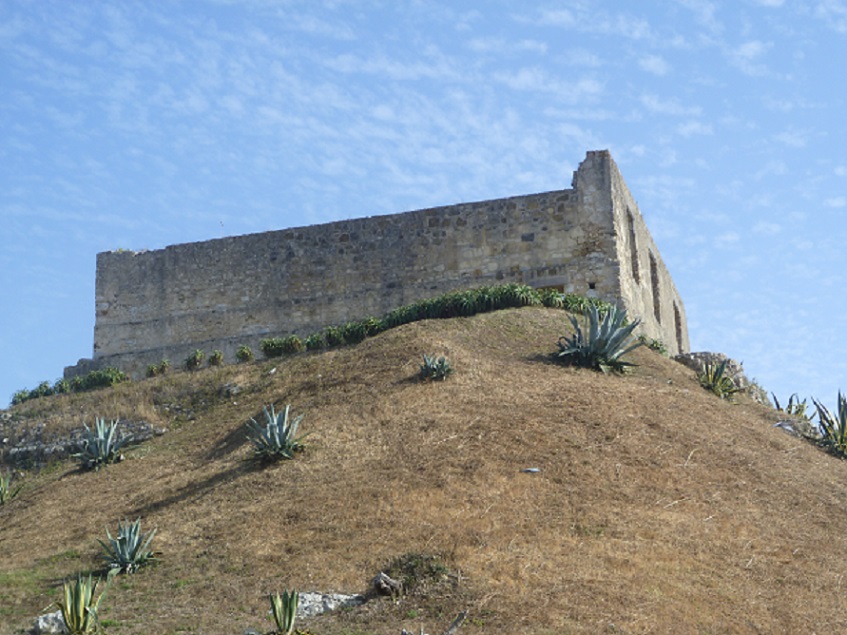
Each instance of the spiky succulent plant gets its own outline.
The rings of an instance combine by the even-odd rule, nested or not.
[[[105,590],[100,596],[95,598],[96,589],[100,579],[93,580],[91,576],[85,577],[79,576],[76,581],[64,582],[62,599],[56,602],[56,606],[60,609],[66,632],[70,635],[89,635],[100,631],[100,625],[98,612],[101,601],[105,594]]]
[[[819,420],[818,426],[820,431],[821,437],[820,443],[834,454],[841,456],[847,455],[847,397],[839,391],[838,396],[837,411],[833,413],[819,401],[813,398]]]
[[[453,370],[449,360],[443,356],[439,357],[423,354],[423,362],[420,366],[420,378],[425,381],[430,380],[444,380]]]
[[[622,372],[632,364],[623,360],[622,357],[643,344],[631,335],[640,323],[640,319],[627,324],[626,311],[615,306],[610,306],[601,317],[600,311],[594,303],[587,308],[588,332],[584,331],[576,317],[568,316],[576,332],[570,337],[560,337],[557,344],[559,349],[554,355],[554,359],[560,362],[607,372],[611,371]]]
[[[254,451],[258,457],[264,460],[293,459],[295,452],[304,449],[302,441],[308,434],[297,436],[299,425],[304,415],[290,417],[290,405],[286,405],[285,410],[279,414],[275,412],[273,405],[269,409],[265,406],[264,413],[267,424],[263,427],[252,418],[247,424],[247,437],[253,445]]]
[[[140,518],[131,523],[127,521],[118,523],[117,534],[113,537],[107,528],[107,541],[97,539],[103,550],[103,557],[110,571],[131,573],[140,567],[154,560],[153,552],[149,547],[157,529],[145,534],[140,530]]]
[[[271,605],[271,617],[276,627],[275,635],[291,635],[294,631],[294,625],[297,609],[299,602],[299,593],[295,590],[284,590],[282,594],[271,594],[269,598]]]
[[[742,389],[735,382],[726,372],[727,365],[729,360],[726,359],[717,364],[706,364],[703,370],[698,376],[699,381],[701,385],[723,399],[732,399],[733,395]]]
[[[113,421],[107,425],[105,419],[97,418],[93,430],[84,423],[85,433],[80,444],[81,450],[72,456],[80,461],[85,468],[97,470],[104,465],[121,460],[122,456],[120,452],[121,448],[133,439],[131,435],[121,436],[118,431],[118,421]]]

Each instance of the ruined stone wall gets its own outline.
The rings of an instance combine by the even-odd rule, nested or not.
[[[689,340],[684,306],[671,276],[660,256],[657,246],[649,232],[637,205],[614,162],[610,161],[610,189],[615,227],[617,256],[620,268],[620,290],[622,303],[631,315],[640,317],[642,322],[639,332],[651,338],[662,340],[671,355],[689,351]]]
[[[220,349],[231,362],[238,346],[246,344],[257,350],[260,338],[295,333],[303,337],[325,326],[373,315],[379,316],[398,306],[456,289],[517,281],[539,287],[552,286],[613,301],[623,297],[643,309],[646,291],[628,281],[625,291],[619,282],[630,274],[620,255],[621,228],[616,208],[632,200],[608,152],[589,152],[573,179],[571,189],[228,238],[172,246],[156,251],[99,253],[97,261],[94,357],[66,370],[68,376],[112,364],[138,377],[146,366],[166,358],[178,365],[193,349]],[[633,202],[635,211],[646,263],[649,236]],[[671,282],[662,282],[669,303],[676,293]],[[668,275],[655,250],[660,275]],[[650,331],[660,332],[669,321]]]

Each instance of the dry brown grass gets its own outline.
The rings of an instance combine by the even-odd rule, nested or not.
[[[17,411],[56,430],[93,421],[94,416],[140,418],[168,427],[169,432],[129,451],[127,460],[96,473],[82,473],[69,461],[30,477],[20,496],[0,509],[0,633],[19,633],[55,596],[62,579],[99,566],[96,539],[120,519],[142,517],[143,528],[159,527],[154,543],[160,563],[114,582],[104,603],[109,634],[171,633],[240,634],[247,626],[268,630],[266,593],[286,588],[363,593],[370,578],[395,557],[408,553],[437,554],[459,575],[397,602],[381,600],[304,623],[315,635],[398,634],[402,628],[440,633],[461,608],[471,612],[460,633],[843,633],[847,627],[842,579],[847,568],[847,464],[773,427],[777,413],[748,401],[728,404],[699,387],[691,371],[648,350],[636,351],[637,370],[629,377],[607,376],[547,363],[557,337],[570,331],[562,311],[524,309],[403,326],[350,348],[289,359],[168,376],[96,393],[45,399],[20,406]],[[244,436],[244,423],[271,402],[306,414],[301,429],[312,432],[307,451],[294,460],[257,469]],[[423,353],[447,354],[457,371],[444,383],[421,384],[414,379]],[[237,383],[244,391],[230,399],[218,390],[224,383]],[[524,467],[540,467],[538,474],[521,473]]]

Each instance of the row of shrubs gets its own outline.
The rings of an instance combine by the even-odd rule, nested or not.
[[[320,350],[357,343],[391,328],[421,320],[450,318],[522,306],[546,306],[584,314],[593,306],[603,314],[613,305],[599,299],[572,294],[566,294],[550,289],[536,289],[527,285],[512,283],[447,293],[431,299],[419,301],[393,310],[381,318],[371,317],[348,322],[339,326],[331,326],[302,339],[296,335],[263,339],[260,343],[260,350],[265,357],[270,358],[293,354],[306,350]],[[112,386],[129,379],[121,370],[109,367],[70,380],[60,379],[52,385],[45,381],[32,390],[24,389],[16,392],[10,401],[13,406],[35,398]],[[212,366],[222,365],[225,360],[220,350],[211,351],[207,359],[204,351],[197,349],[186,358],[183,365],[188,371],[202,368],[205,362]],[[153,377],[169,373],[172,364],[166,359],[147,367],[147,377]],[[248,362],[254,360],[254,352],[244,344],[236,352],[237,362]]]
[[[34,389],[29,390],[25,389],[19,390],[12,396],[11,405],[16,405],[32,399],[61,394],[84,392],[102,388],[110,387],[129,380],[128,376],[118,369],[111,367],[95,370],[83,375],[75,377],[69,380],[63,378],[58,380],[52,385],[46,381],[42,382]]]

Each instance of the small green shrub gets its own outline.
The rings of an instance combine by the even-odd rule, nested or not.
[[[224,356],[222,351],[216,349],[211,352],[208,359],[208,365],[216,367],[223,365],[224,360]]]
[[[304,416],[302,414],[292,419],[290,415],[290,405],[286,405],[284,412],[276,414],[272,404],[269,409],[264,407],[266,422],[264,429],[252,418],[247,424],[247,438],[253,445],[253,450],[258,457],[263,460],[293,459],[295,452],[300,451],[305,448],[301,441],[309,434],[297,436],[299,425]]]
[[[444,380],[453,370],[451,365],[445,356],[438,357],[425,354],[423,356],[423,362],[420,366],[420,371],[419,375],[421,380],[425,381],[430,380]]]
[[[149,546],[157,530],[147,533],[141,531],[140,518],[132,523],[119,521],[116,536],[113,537],[107,528],[107,542],[97,539],[103,550],[103,557],[109,571],[132,573],[139,568],[155,560],[153,553]]]
[[[539,291],[541,302],[545,307],[552,308],[564,308],[564,294],[555,289],[543,289]]]
[[[157,364],[152,364],[147,367],[146,372],[146,376],[149,378],[155,377],[167,374],[170,369],[170,363],[168,359],[164,359]]]
[[[56,606],[60,609],[65,628],[69,635],[88,635],[102,631],[98,613],[101,601],[105,595],[105,590],[95,599],[96,588],[100,580],[93,580],[90,575],[86,578],[79,576],[75,582],[64,582],[62,599],[56,602]]]
[[[808,418],[806,414],[807,408],[807,402],[804,398],[801,402],[796,392],[790,396],[788,401],[784,408],[782,406],[775,393],[771,393],[776,410],[792,416],[797,416],[806,419]]]
[[[568,293],[563,298],[563,308],[567,311],[587,315],[592,307],[595,307],[601,315],[605,314],[616,306],[595,297],[584,296],[572,293]]]
[[[71,379],[71,390],[74,392],[84,392],[102,388],[107,388],[130,380],[129,376],[115,367],[107,367],[102,369],[91,371],[84,375],[75,377]]]
[[[821,437],[820,444],[835,455],[843,457],[847,455],[847,398],[839,390],[836,413],[833,413],[816,399],[812,399],[817,411],[819,428]]]
[[[22,485],[12,488],[12,478],[10,474],[4,474],[0,472],[0,505],[3,505],[13,499],[20,492]]]
[[[81,450],[72,456],[80,461],[84,468],[98,470],[105,465],[117,462],[123,458],[120,452],[122,447],[132,440],[131,435],[125,436],[119,436],[117,429],[118,421],[112,421],[108,426],[103,418],[96,418],[94,431],[84,424],[85,434],[81,442]]]
[[[63,378],[56,380],[52,388],[53,394],[66,394],[71,392],[71,382],[66,379]]]
[[[184,361],[185,368],[190,371],[193,371],[202,368],[205,357],[205,352],[199,349],[195,349]]]
[[[627,324],[626,311],[612,305],[602,316],[598,306],[589,303],[588,310],[589,330],[584,332],[577,319],[572,316],[568,316],[575,332],[572,337],[560,337],[557,343],[559,350],[553,357],[558,362],[601,371],[605,373],[610,371],[623,372],[633,364],[623,361],[622,357],[643,344],[632,336],[633,330],[639,325],[640,320]]]
[[[300,352],[304,349],[303,341],[296,335],[291,335],[284,337],[265,338],[260,341],[260,349],[266,358],[272,358],[284,355],[289,355]]]
[[[294,630],[294,624],[296,617],[296,613],[299,602],[299,593],[295,590],[290,591],[284,590],[282,594],[271,594],[269,597],[271,605],[271,618],[275,625],[274,635],[291,635]]]
[[[726,369],[728,362],[726,359],[717,364],[706,364],[703,371],[698,376],[700,385],[723,399],[731,400],[734,394],[740,391],[741,389],[730,376],[726,374]]]
[[[245,345],[241,345],[236,352],[236,360],[240,363],[245,363],[250,362],[254,360],[254,354],[252,350],[249,346]]]
[[[304,341],[305,350],[321,350],[327,347],[327,344],[323,332],[319,332],[309,335]]]
[[[666,346],[662,340],[658,339],[650,338],[643,334],[638,337],[638,341],[648,348],[657,352],[664,356],[667,356],[668,350]]]
[[[340,327],[330,326],[323,329],[322,334],[327,347],[333,347],[345,344],[344,335]]]

